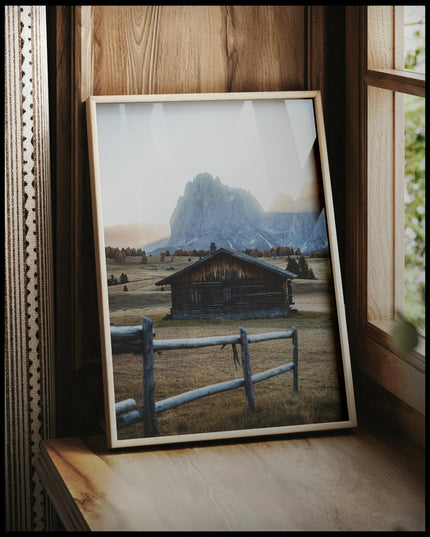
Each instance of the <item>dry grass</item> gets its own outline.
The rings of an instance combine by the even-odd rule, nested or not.
[[[254,385],[256,412],[246,410],[244,390],[241,388],[206,397],[159,414],[158,419],[160,434],[165,435],[280,426],[304,423],[336,421],[342,418],[341,390],[339,383],[337,356],[334,342],[331,336],[331,317],[325,313],[310,312],[290,319],[285,318],[236,321],[154,321],[155,338],[166,339],[177,337],[200,337],[212,335],[238,334],[240,324],[247,328],[249,334],[290,329],[293,323],[297,328],[299,336],[299,390],[296,394],[292,388],[292,371],[282,374]],[[199,387],[236,378],[242,378],[242,369],[234,364],[232,349],[228,348],[212,347],[190,350],[163,351],[156,354],[154,359],[155,395],[157,401]],[[140,407],[142,403],[142,356],[128,354],[114,357],[115,388],[117,401],[132,397]],[[252,374],[292,361],[292,340],[273,340],[250,345]],[[119,432],[119,438],[130,438],[144,435],[140,423]]]
[[[141,264],[139,258],[127,257],[125,264],[107,260],[107,272],[117,277],[124,271],[128,276],[127,293],[123,289],[123,285],[109,287],[110,325],[139,325],[143,314],[153,320],[156,339],[166,339],[239,334],[239,326],[244,326],[250,334],[291,329],[292,324],[297,327],[299,338],[299,392],[292,392],[292,371],[277,376],[254,385],[256,410],[252,412],[246,409],[244,389],[240,388],[202,398],[159,414],[158,422],[161,435],[171,435],[279,426],[336,421],[343,418],[342,388],[339,384],[339,358],[333,336],[332,304],[326,280],[327,260],[311,259],[309,263],[318,279],[313,281],[297,280],[293,282],[294,298],[298,313],[287,318],[242,320],[228,320],[164,321],[163,317],[170,312],[170,288],[160,289],[154,283],[172,273],[165,267],[173,265],[175,272],[198,258],[176,257],[173,262],[168,258],[162,264],[158,257],[149,258],[148,265]],[[244,376],[240,367],[234,365],[232,349],[228,347],[210,347],[192,350],[164,351],[155,355],[154,375],[156,402],[192,389]],[[114,377],[116,402],[132,397],[142,406],[142,357],[137,354],[114,355]],[[252,374],[292,361],[292,340],[274,340],[250,345]],[[141,423],[119,431],[119,438],[131,438],[144,436]],[[274,264],[286,268],[286,258],[271,259]]]

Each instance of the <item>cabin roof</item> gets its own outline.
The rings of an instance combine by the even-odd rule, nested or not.
[[[221,254],[225,254],[267,271],[275,274],[284,278],[292,279],[297,278],[297,275],[284,269],[278,267],[244,253],[223,248],[218,248],[215,253],[211,253],[188,266],[174,273],[155,283],[156,286],[169,284],[177,278],[188,272],[192,271],[209,261],[211,259]]]

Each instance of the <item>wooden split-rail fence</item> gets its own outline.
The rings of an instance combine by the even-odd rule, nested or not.
[[[128,353],[143,353],[143,406],[138,409],[135,399],[129,399],[116,403],[117,428],[121,429],[143,420],[144,436],[149,437],[159,434],[156,414],[202,397],[244,386],[245,391],[246,405],[249,410],[255,410],[255,404],[253,384],[288,371],[293,371],[293,390],[298,392],[298,337],[297,330],[294,326],[290,331],[265,333],[252,335],[248,335],[246,329],[241,327],[239,335],[163,340],[154,340],[153,335],[153,327],[151,319],[142,316],[142,326],[111,326],[111,341],[113,354]],[[166,350],[187,349],[193,349],[210,346],[224,345],[232,345],[234,353],[237,357],[236,345],[241,345],[241,358],[244,377],[199,388],[160,401],[155,403],[154,376],[154,352]],[[249,344],[273,339],[292,339],[292,361],[257,374],[251,375]]]

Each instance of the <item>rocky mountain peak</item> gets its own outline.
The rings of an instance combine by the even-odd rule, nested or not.
[[[210,173],[204,172],[196,175],[194,179],[186,184],[183,195],[179,199],[170,219],[171,234],[166,247],[173,250],[177,248],[190,249],[207,249],[213,241],[220,247],[242,250],[249,248],[258,248],[262,250],[282,245],[299,248],[308,244],[319,215],[318,211],[294,212],[264,212],[258,200],[248,191],[242,188],[236,188],[223,184],[218,176],[214,178]]]

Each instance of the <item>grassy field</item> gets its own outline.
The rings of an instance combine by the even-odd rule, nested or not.
[[[172,263],[168,257],[163,265],[158,258],[149,258],[149,265],[142,265],[137,258],[128,257],[125,263],[118,263],[108,260],[108,275],[118,276],[125,271],[129,280],[126,292],[123,285],[109,287],[110,316],[112,325],[139,325],[142,314],[152,319],[156,339],[166,339],[239,334],[239,326],[244,326],[250,334],[274,331],[290,330],[293,325],[298,329],[299,347],[299,391],[295,393],[292,387],[292,372],[287,372],[254,385],[256,410],[252,412],[246,409],[244,389],[241,388],[202,398],[159,414],[158,421],[161,435],[170,435],[255,428],[335,421],[343,418],[343,401],[339,378],[338,354],[333,333],[333,316],[325,278],[326,260],[308,260],[318,280],[294,280],[294,298],[298,312],[291,316],[272,319],[168,321],[162,319],[170,310],[170,294],[168,286],[162,291],[154,283],[172,272],[165,268],[172,265],[175,271],[194,261],[184,257],[176,257]],[[242,377],[242,368],[234,363],[231,346],[185,350],[163,351],[154,357],[155,396],[156,402],[195,388]],[[133,354],[114,355],[114,377],[116,402],[132,397],[142,406],[142,356]],[[292,342],[288,339],[249,344],[252,374],[292,361]],[[119,438],[143,437],[142,425],[136,424],[119,432]],[[286,259],[274,259],[275,263],[285,268]]]

